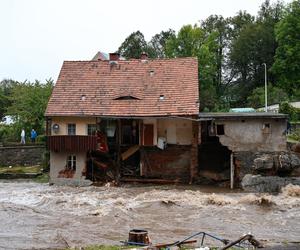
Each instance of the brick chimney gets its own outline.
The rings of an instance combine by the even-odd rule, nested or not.
[[[140,59],[143,60],[147,60],[148,58],[148,54],[146,52],[142,52],[141,55]]]
[[[120,58],[120,54],[118,53],[109,53],[109,60],[112,61],[118,61]]]

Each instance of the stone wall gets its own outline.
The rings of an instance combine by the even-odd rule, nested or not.
[[[46,149],[44,145],[24,146],[19,145],[19,146],[0,147],[0,166],[15,166],[19,165],[23,166],[36,165],[41,165],[43,162]]]
[[[244,176],[248,174],[256,175],[269,176],[293,176],[295,177],[300,176],[299,170],[300,168],[300,155],[292,152],[284,152],[286,151],[278,152],[258,152],[245,151],[241,152],[233,152],[234,159],[235,171],[235,182],[237,183],[241,182]]]

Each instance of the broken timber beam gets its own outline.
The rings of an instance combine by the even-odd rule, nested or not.
[[[121,157],[122,161],[126,160],[128,158],[132,155],[139,150],[140,146],[138,145],[134,145],[127,150],[121,154]]]

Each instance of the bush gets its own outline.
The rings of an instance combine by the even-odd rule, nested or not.
[[[300,109],[296,108],[295,108],[288,103],[289,102],[283,102],[282,104],[281,102],[279,109],[279,113],[287,114],[289,116],[289,120],[292,121],[299,121],[300,119]]]
[[[296,141],[300,141],[300,129],[296,129],[294,132],[288,135],[289,139]]]

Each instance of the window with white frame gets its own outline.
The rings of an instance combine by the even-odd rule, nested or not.
[[[67,158],[67,168],[70,170],[72,170],[76,171],[76,155],[69,155]]]
[[[68,135],[76,135],[76,124],[68,124],[67,128],[68,132],[67,130]]]
[[[88,124],[87,127],[87,134],[90,135],[95,135],[96,134],[97,126],[96,124]]]

